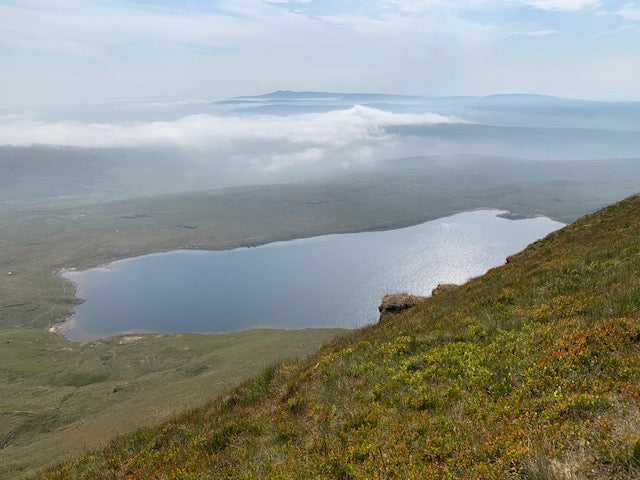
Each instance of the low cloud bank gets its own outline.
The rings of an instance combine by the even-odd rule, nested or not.
[[[430,113],[416,114],[401,114],[360,106],[321,113],[311,113],[283,116],[270,115],[228,116],[201,114],[191,115],[170,121],[119,123],[89,123],[74,121],[45,122],[26,117],[6,116],[0,124],[0,145],[20,146],[49,145],[94,148],[122,148],[163,147],[180,150],[187,155],[180,155],[181,160],[192,159],[202,168],[245,181],[259,175],[301,175],[307,170],[323,170],[376,160],[397,154],[403,148],[403,141],[388,131],[389,127],[409,125],[431,125],[462,122],[459,118]]]
[[[14,118],[0,126],[0,145],[23,146],[40,144],[103,148],[108,147],[134,147],[166,145],[189,148],[226,148],[237,142],[251,142],[296,145],[305,145],[309,147],[342,147],[364,141],[378,141],[391,139],[384,127],[403,125],[421,125],[462,122],[458,118],[429,113],[419,114],[399,114],[361,106],[355,106],[346,110],[285,116],[262,115],[258,116],[235,116],[191,115],[172,121],[137,122],[128,124],[100,123],[85,123],[70,121],[49,123],[33,120]]]

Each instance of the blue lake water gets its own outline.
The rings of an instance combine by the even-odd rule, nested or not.
[[[225,332],[256,328],[357,327],[378,321],[377,308],[384,294],[399,292],[428,295],[438,283],[461,283],[505,262],[506,257],[521,250],[530,243],[564,225],[543,217],[513,221],[498,217],[499,210],[483,210],[462,213],[411,227],[389,231],[331,235],[268,244],[263,246],[222,251],[179,250],[116,261],[106,266],[83,271],[68,271],[62,275],[75,283],[77,296],[85,300],[59,328],[60,333],[75,341],[98,339],[127,332]]]

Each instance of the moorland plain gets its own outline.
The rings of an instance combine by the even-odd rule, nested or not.
[[[250,332],[221,337],[199,335],[119,337],[99,342],[75,344],[48,332],[48,328],[68,315],[77,300],[71,287],[56,275],[63,268],[87,268],[126,257],[179,248],[223,249],[324,234],[398,228],[474,208],[492,207],[511,211],[514,216],[544,215],[565,222],[631,194],[640,182],[637,160],[605,160],[580,163],[566,162],[540,163],[501,158],[464,156],[449,158],[414,158],[353,170],[323,183],[242,187],[205,192],[140,198],[101,203],[85,198],[32,198],[22,201],[4,201],[0,207],[0,339],[0,361],[3,366],[0,382],[0,475],[9,479],[102,444],[114,435],[160,421],[182,409],[192,408],[278,359],[307,354],[338,333],[334,331]]]

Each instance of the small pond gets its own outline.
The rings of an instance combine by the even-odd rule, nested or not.
[[[257,247],[218,251],[178,250],[117,261],[106,266],[83,271],[67,271],[62,275],[76,284],[78,297],[87,300],[75,308],[74,314],[58,327],[58,331],[71,340],[79,341],[96,339],[128,332],[184,332],[219,333],[255,328],[357,327],[378,321],[377,307],[384,294],[398,292],[428,295],[438,283],[461,283],[505,262],[505,258],[564,225],[543,217],[519,220],[509,220],[499,217],[500,210],[482,210],[463,213],[398,230],[331,235],[273,243]]]

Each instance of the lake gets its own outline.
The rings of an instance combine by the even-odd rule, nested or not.
[[[76,295],[86,301],[75,308],[73,315],[57,328],[59,332],[74,341],[91,340],[129,332],[185,332],[218,333],[255,328],[357,327],[378,321],[378,304],[386,293],[405,292],[427,296],[438,283],[461,283],[505,262],[506,257],[521,250],[527,245],[564,225],[543,217],[513,221],[498,217],[500,210],[482,210],[463,213],[398,230],[331,235],[273,243],[257,247],[218,251],[178,250],[117,261],[105,266],[82,271],[66,271],[62,276],[76,284]]]

